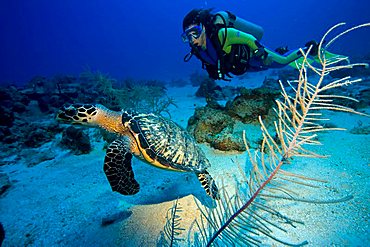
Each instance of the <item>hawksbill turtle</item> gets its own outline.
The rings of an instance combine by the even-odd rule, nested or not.
[[[191,135],[174,122],[159,115],[151,113],[140,113],[133,110],[121,111],[113,111],[99,104],[74,104],[63,106],[57,114],[56,119],[64,123],[84,125],[94,127],[100,127],[119,136],[112,142],[107,149],[104,161],[104,171],[112,190],[124,195],[132,195],[139,192],[140,187],[135,178],[131,163],[132,155],[156,167],[168,170],[195,173],[207,194],[214,199],[219,199],[219,192],[214,180],[206,169],[210,167],[210,163]]]

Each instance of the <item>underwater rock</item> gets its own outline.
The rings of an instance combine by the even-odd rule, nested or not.
[[[267,118],[274,105],[274,100],[281,94],[277,91],[274,91],[269,89],[261,88],[256,89],[244,89],[241,91],[241,95],[236,97],[233,101],[228,101],[226,105],[226,110],[227,114],[236,119],[244,123],[252,123],[258,121],[258,116],[262,116],[262,118]]]
[[[211,143],[216,135],[222,132],[225,133],[232,133],[234,124],[235,123],[233,119],[222,111],[220,110],[213,109],[209,107],[201,107],[195,109],[195,113],[188,121],[188,125],[187,129],[195,138],[197,142],[202,143],[206,142]]]
[[[61,145],[62,146],[72,151],[75,155],[85,154],[89,153],[92,149],[89,137],[82,129],[73,127],[74,126],[70,126],[64,130],[62,134],[62,139],[60,143]]]
[[[246,150],[245,145],[243,141],[242,134],[242,132],[236,133],[229,133],[223,134],[221,131],[221,133],[215,136],[212,143],[211,142],[211,146],[219,150],[226,151],[239,151],[241,152]]]
[[[54,78],[48,78],[41,76],[36,76],[30,80],[24,89],[20,90],[20,93],[25,96],[30,100],[37,102],[37,106],[42,113],[48,113],[54,111],[53,107],[57,108],[64,104],[65,102],[69,101],[73,101],[77,100],[78,92],[80,85],[76,82],[76,78],[72,77],[62,76],[57,76]],[[88,95],[91,93],[85,93]]]
[[[217,100],[213,98],[207,97],[206,99],[207,105],[206,103],[206,107],[211,108],[217,110],[224,110],[225,108],[224,106],[220,105],[218,101]]]
[[[0,196],[1,196],[11,187],[11,183],[9,178],[7,174],[5,173],[0,173]]]
[[[198,143],[209,143],[211,147],[225,151],[245,151],[245,146],[241,133],[234,132],[234,124],[238,121],[245,123],[254,123],[258,121],[258,116],[261,116],[265,121],[267,126],[273,121],[275,116],[272,109],[276,98],[280,95],[279,91],[264,87],[256,89],[252,89],[240,88],[240,95],[227,102],[225,107],[221,106],[214,98],[206,98],[207,104],[205,107],[197,108],[194,114],[188,121],[188,130],[195,138]]]
[[[224,151],[244,151],[245,149],[241,136],[233,132],[235,121],[228,115],[222,110],[218,109],[214,109],[208,106],[204,107],[196,108],[194,115],[189,119],[188,124],[187,130],[193,135],[198,143],[209,143],[211,147]]]

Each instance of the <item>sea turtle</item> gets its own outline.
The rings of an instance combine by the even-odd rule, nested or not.
[[[99,104],[72,104],[61,108],[57,114],[57,120],[65,123],[78,124],[95,127],[100,127],[108,131],[118,134],[118,138],[111,143],[107,150],[104,162],[104,171],[113,191],[116,191],[124,195],[131,195],[136,194],[139,190],[139,185],[135,178],[131,164],[132,154],[150,164],[163,169],[175,171],[192,172],[196,174],[201,184],[204,188],[207,194],[214,199],[219,199],[218,189],[213,179],[206,169],[210,167],[210,163],[203,152],[197,145],[195,141],[187,132],[174,122],[159,115],[151,113],[140,113],[133,110],[119,111],[112,111]]]

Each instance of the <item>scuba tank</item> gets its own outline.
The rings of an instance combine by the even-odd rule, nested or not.
[[[248,33],[252,35],[259,41],[261,40],[264,32],[263,28],[260,26],[251,22],[245,20],[241,18],[236,16],[230,12],[228,11],[220,11],[215,14],[215,16],[220,16],[222,20],[221,20],[226,27],[232,27],[243,32]],[[218,19],[214,20],[218,23]]]

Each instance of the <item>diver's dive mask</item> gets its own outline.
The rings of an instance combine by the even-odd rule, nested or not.
[[[201,23],[200,25],[198,25],[187,28],[181,36],[184,43],[188,43],[193,39],[198,39],[202,33],[203,29],[203,27]]]

